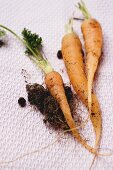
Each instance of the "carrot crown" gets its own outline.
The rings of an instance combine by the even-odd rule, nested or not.
[[[41,37],[40,37],[36,34],[32,34],[31,31],[30,31],[26,29],[25,29],[22,31],[23,39],[19,36],[13,31],[5,26],[1,25],[0,26],[0,27],[8,31],[14,35],[26,48],[26,53],[29,54],[28,56],[32,61],[36,63],[36,65],[42,69],[45,74],[49,73],[49,72],[53,71],[53,68],[52,67],[46,58],[43,57],[42,52],[41,44],[42,40]],[[0,35],[3,35],[5,32],[2,30],[0,30]]]
[[[78,5],[75,6],[81,11],[85,18],[86,19],[92,18],[91,17],[91,16],[84,2],[81,0],[80,4],[79,2]]]
[[[68,22],[65,26],[65,30],[66,34],[68,34],[73,32],[73,18],[70,18]]]

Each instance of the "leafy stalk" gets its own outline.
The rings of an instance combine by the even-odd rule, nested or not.
[[[14,35],[26,48],[26,52],[29,54],[33,55],[28,57],[30,58],[30,59],[35,62],[38,66],[39,67],[43,70],[45,74],[46,74],[52,71],[53,69],[51,65],[50,64],[46,58],[45,60],[42,54],[41,55],[40,49],[38,45],[41,45],[42,39],[37,36],[39,35],[35,34],[32,34],[31,31],[26,30],[28,29],[25,29],[22,31],[23,39],[18,36],[15,32],[3,25],[0,25],[0,27],[8,31]],[[0,30],[0,34],[2,34],[2,30]],[[37,48],[36,46],[37,44]]]
[[[81,11],[85,18],[86,19],[92,18],[91,17],[91,16],[84,2],[81,0],[81,2],[77,4],[79,5],[75,6]]]
[[[35,33],[30,33],[32,32],[27,29],[25,27],[24,30],[23,29],[22,34],[24,41],[26,41],[27,44],[31,47],[33,51],[35,51],[36,54],[39,54],[39,51],[42,47],[42,39],[43,38],[39,37],[39,35]],[[32,55],[31,51],[27,48],[26,49],[25,53],[29,55]]]

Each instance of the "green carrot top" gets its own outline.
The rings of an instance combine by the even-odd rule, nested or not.
[[[84,2],[81,0],[80,4],[79,2],[78,5],[75,6],[81,11],[85,18],[86,19],[92,18],[91,17],[91,16]]]
[[[48,73],[54,70],[53,69],[52,67],[46,58],[45,59],[42,53],[42,39],[38,34],[34,33],[33,33],[27,29],[25,27],[24,30],[22,32],[23,39],[19,36],[13,31],[5,26],[1,25],[0,26],[0,27],[8,31],[14,35],[21,43],[23,43],[26,48],[25,52],[31,60],[35,62],[37,66],[41,68],[46,75]],[[0,36],[5,35],[5,31],[0,29]]]

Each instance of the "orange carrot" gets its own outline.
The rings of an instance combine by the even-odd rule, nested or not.
[[[89,111],[91,111],[92,97],[91,95],[93,83],[95,73],[97,69],[100,56],[101,56],[103,40],[102,29],[100,23],[96,20],[91,17],[84,3],[84,2],[80,1],[82,2],[77,4],[79,4],[79,8],[82,12],[85,18],[85,20],[83,22],[81,27],[85,44],[86,54],[86,67],[88,83],[88,103]]]
[[[72,24],[70,21],[68,25],[66,28],[66,35],[63,37],[62,42],[62,50],[63,58],[67,71],[69,78],[74,89],[80,98],[86,106],[87,108],[88,106],[88,94],[87,81],[86,76],[84,70],[83,58],[82,51],[82,46],[79,38],[76,33],[74,33],[72,28]],[[96,94],[92,94],[92,106],[91,111],[92,109],[92,114],[90,114],[90,117],[95,131],[96,137],[96,139],[95,144],[98,145],[100,141],[101,135],[101,129],[102,131],[101,124],[101,113],[98,101],[95,95]]]
[[[66,98],[63,85],[63,81],[62,78],[58,72],[53,71],[51,72],[47,74],[46,73],[45,80],[46,86],[47,86],[49,90],[52,95],[57,101],[58,102],[63,113],[66,119],[67,123],[69,126],[72,132],[74,137],[88,150],[92,153],[95,154],[96,154],[95,149],[90,146],[87,144],[86,140],[81,137],[77,129],[76,128],[75,122],[74,121],[71,115],[70,109]]]
[[[89,114],[91,113],[92,97],[91,93],[92,93],[93,84],[94,76],[98,66],[99,59],[101,55],[102,50],[103,40],[102,29],[100,24],[96,19],[92,18],[90,14],[83,1],[80,2],[82,3],[78,3],[78,7],[82,13],[84,15],[85,19],[83,22],[81,27],[85,44],[86,54],[86,68],[88,83],[88,102]],[[98,147],[99,144],[98,143],[94,146],[97,147]],[[94,161],[93,162],[91,166],[93,165]],[[95,161],[95,158],[94,159]]]

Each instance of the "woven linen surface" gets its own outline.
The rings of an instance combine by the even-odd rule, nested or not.
[[[43,118],[39,112],[37,112],[27,104],[26,108],[21,108],[18,104],[18,98],[22,96],[27,100],[27,96],[25,86],[25,81],[21,72],[24,68],[27,72],[28,81],[31,83],[35,82],[39,83],[43,83],[42,73],[24,54],[24,48],[21,43],[8,33],[4,40],[7,45],[0,49],[0,170],[75,170],[85,170],[89,168],[93,157],[89,152],[74,139],[71,136],[65,135],[59,139],[59,136],[63,133],[54,132],[53,130],[46,127],[43,122]],[[0,0],[0,23],[9,27],[14,30],[19,34],[20,34],[23,28],[26,27],[43,37],[44,50],[47,57],[55,69],[60,72],[65,83],[69,82],[65,69],[63,61],[57,59],[56,54],[61,46],[61,40],[64,33],[64,26],[70,16],[72,16],[74,9],[75,11],[74,15],[77,17],[82,17],[79,11],[73,6],[78,2],[74,0],[19,0]],[[101,148],[109,148],[113,150],[113,75],[113,23],[112,25],[113,17],[113,0],[87,0],[86,3],[88,8],[93,16],[99,20],[102,26],[104,35],[104,44],[103,53],[95,80],[94,89],[99,99],[102,112],[103,126],[103,131],[101,143]],[[113,156],[109,157],[99,157],[94,164],[93,169],[98,170],[113,170]],[[90,121],[82,133],[88,139],[90,144],[94,144],[94,132]],[[13,160],[29,152],[37,151],[38,152],[26,156],[11,163],[1,164],[1,162]],[[75,21],[74,28],[82,40],[82,38],[80,27],[81,22]],[[46,147],[47,145],[52,145],[48,147]],[[47,148],[44,149],[40,149],[45,147]],[[63,68],[64,72],[61,72]],[[104,150],[106,153],[108,150]]]

